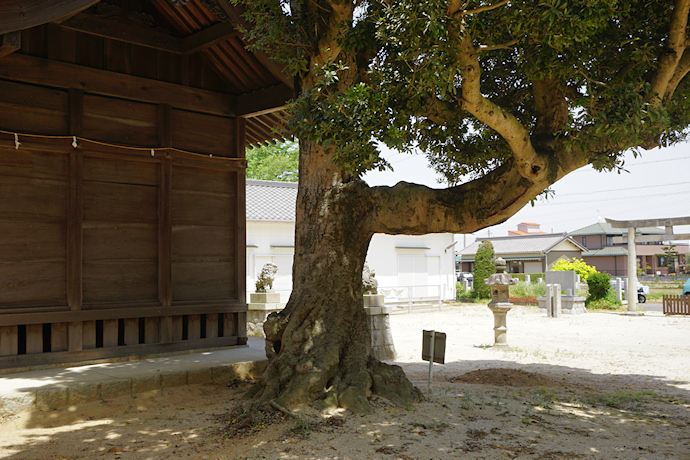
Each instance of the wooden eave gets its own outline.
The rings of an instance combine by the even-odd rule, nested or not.
[[[144,100],[169,97],[171,105],[191,110],[234,116],[246,119],[246,145],[261,143],[280,137],[276,128],[281,129],[285,123],[282,110],[293,95],[292,81],[284,75],[282,68],[263,54],[248,52],[236,27],[242,23],[241,12],[227,1],[189,0],[185,5],[175,6],[168,0],[154,0],[150,2],[171,32],[151,29],[123,19],[119,21],[97,16],[90,7],[98,3],[91,0],[64,0],[60,2],[8,0],[0,3],[0,78],[14,79],[23,66],[39,64],[37,77],[49,79],[38,83],[49,84],[61,75],[85,75],[78,80],[85,91]],[[180,101],[174,84],[120,73],[112,72],[22,55],[20,31],[48,23],[56,27],[127,44],[159,50],[181,56],[199,57],[208,64],[226,85],[221,92],[186,87],[193,100]],[[94,73],[110,75],[110,86],[89,78]],[[63,73],[50,77],[56,67]]]

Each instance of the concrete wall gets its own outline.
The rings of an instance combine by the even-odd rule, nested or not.
[[[454,299],[456,282],[455,273],[455,248],[450,246],[454,243],[453,234],[434,234],[413,236],[376,234],[372,239],[367,256],[367,263],[374,272],[381,288],[405,288],[415,286],[411,291],[407,290],[399,293],[406,298],[409,293],[416,297],[440,297],[445,300]],[[248,295],[255,290],[256,277],[265,263],[274,263],[279,267],[274,284],[274,290],[281,294],[280,302],[287,302],[292,286],[292,266],[294,255],[294,236],[295,226],[293,222],[247,221],[247,285]],[[389,297],[387,301],[396,300]]]
[[[450,247],[454,242],[453,234],[445,234],[409,235],[394,235],[377,234],[372,238],[367,257],[367,263],[375,272],[380,288],[384,289],[395,288],[406,288],[410,286],[416,286],[411,293],[413,297],[440,297],[445,300],[455,298],[455,292],[456,281],[454,269],[455,265],[455,247]],[[394,300],[392,293],[387,296],[387,301]],[[406,296],[407,292],[400,292],[402,297]]]

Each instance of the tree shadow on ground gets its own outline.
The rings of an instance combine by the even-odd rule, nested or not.
[[[221,415],[226,414],[238,403],[245,386],[233,389],[223,385],[194,385],[79,405],[56,411],[32,412],[21,420],[4,420],[1,451],[4,458],[154,458],[173,457],[208,458],[415,458],[682,458],[690,452],[687,430],[690,425],[689,392],[673,381],[650,375],[595,374],[578,368],[546,364],[520,364],[505,360],[465,361],[462,366],[436,367],[430,397],[410,410],[398,408],[379,398],[373,398],[374,413],[366,415],[337,414],[345,420],[336,426],[312,422],[321,416],[315,411],[307,410],[301,413],[302,423],[291,419],[258,428],[255,433],[241,437],[227,437]],[[427,363],[400,363],[414,383],[426,392]],[[29,428],[13,431],[13,425],[21,424]]]

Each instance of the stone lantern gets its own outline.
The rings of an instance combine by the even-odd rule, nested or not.
[[[505,273],[506,261],[500,257],[495,260],[496,273],[484,280],[485,284],[491,287],[491,300],[487,306],[492,310],[494,317],[495,346],[507,346],[507,327],[506,318],[508,311],[513,307],[509,300],[509,286],[517,283],[517,279],[513,279],[509,274]]]

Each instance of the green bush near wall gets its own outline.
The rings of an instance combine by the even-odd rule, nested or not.
[[[543,273],[530,273],[530,282],[533,283],[537,283],[538,279],[540,278],[545,279],[545,274]],[[525,273],[510,273],[511,277],[518,279],[520,281],[525,281]]]

